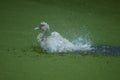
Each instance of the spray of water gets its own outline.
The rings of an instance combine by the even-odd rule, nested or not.
[[[75,47],[75,50],[73,51],[85,51],[92,50],[92,46],[91,48],[92,44],[91,41],[89,39],[82,37],[80,37],[72,41],[72,43]]]
[[[79,37],[79,38],[75,40],[72,42],[76,47],[77,51],[76,49],[75,52],[83,54],[95,54],[99,55],[112,56],[120,56],[120,47],[118,46],[103,45],[101,45],[93,46],[91,40],[83,37]]]

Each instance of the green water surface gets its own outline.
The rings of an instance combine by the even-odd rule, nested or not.
[[[120,4],[119,6],[120,1],[118,0],[0,0],[0,80],[119,80],[120,78],[120,57],[116,57],[98,56],[92,55],[84,56],[77,54],[62,54],[64,55],[45,53],[47,52],[42,52],[42,50],[39,52],[34,51],[32,47],[36,45],[36,38],[37,34],[41,31],[33,31],[34,27],[38,25],[41,21],[47,21],[50,26],[50,32],[55,31],[59,32],[61,35],[65,37],[71,41],[81,36],[87,36],[91,40],[93,45],[102,45],[100,44],[109,45],[120,46]]]

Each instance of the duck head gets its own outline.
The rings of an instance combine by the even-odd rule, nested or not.
[[[38,26],[33,29],[36,30],[41,30],[48,31],[49,29],[49,25],[45,22],[41,22]]]

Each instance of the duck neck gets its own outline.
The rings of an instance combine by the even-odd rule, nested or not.
[[[44,41],[43,40],[48,31],[46,30],[42,32],[39,37],[40,41]]]

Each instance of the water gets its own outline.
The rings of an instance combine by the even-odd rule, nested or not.
[[[79,51],[76,52],[82,54],[84,55],[89,54],[101,55],[108,56],[120,56],[120,47],[118,46],[102,45],[98,45],[96,46],[91,46],[91,50]]]
[[[96,46],[93,46],[94,49],[89,52],[99,55],[105,55],[108,56],[106,55],[111,56],[120,56],[120,46],[116,46],[104,45],[100,45]]]
[[[75,51],[72,52],[75,52],[80,53],[84,55],[87,54],[94,54],[99,55],[112,56],[120,56],[120,46],[116,46],[106,45],[98,45],[94,46],[92,45],[92,41],[89,39],[83,37],[79,37],[79,38],[73,41],[72,43],[78,47],[78,48],[80,48]]]
[[[79,37],[79,38],[73,41],[72,43],[78,47],[78,48],[80,48],[75,51],[72,52],[75,52],[80,53],[84,55],[85,54],[94,54],[99,55],[112,56],[120,56],[120,46],[116,46],[106,45],[97,45],[95,46],[93,45],[91,40],[83,37]]]

